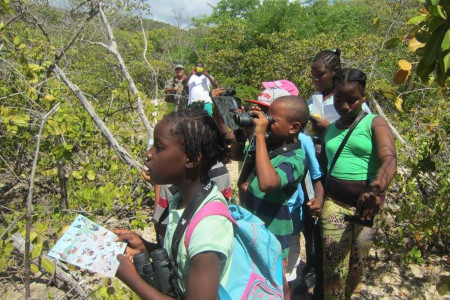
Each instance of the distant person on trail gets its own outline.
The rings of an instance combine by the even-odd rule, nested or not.
[[[214,79],[204,68],[203,62],[197,62],[195,66],[189,75],[183,80],[183,84],[188,86],[189,89],[188,106],[199,105],[211,116],[213,115],[213,110],[212,99],[210,95],[211,86],[214,90],[218,87],[217,83]]]
[[[361,280],[363,268],[376,234],[378,214],[384,199],[384,193],[395,175],[397,162],[393,135],[386,121],[380,116],[363,112],[363,105],[366,100],[365,94],[366,76],[364,72],[356,69],[343,69],[333,76],[334,96],[334,107],[339,115],[338,119],[326,128],[323,139],[324,144],[322,148],[326,153],[328,174],[324,186],[326,194],[321,217],[321,228],[323,252],[323,283],[325,299],[350,299],[355,289]],[[346,134],[353,128],[350,135]],[[348,140],[343,142],[346,135]]]
[[[179,110],[186,107],[187,97],[187,88],[183,85],[183,81],[186,77],[185,73],[184,66],[180,64],[175,66],[175,70],[176,76],[172,77],[166,81],[164,92],[166,93],[165,101],[174,104],[174,109]]]

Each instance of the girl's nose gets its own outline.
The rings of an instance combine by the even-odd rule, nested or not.
[[[145,161],[147,161],[151,160],[152,156],[150,150],[150,149],[146,151],[145,156]]]

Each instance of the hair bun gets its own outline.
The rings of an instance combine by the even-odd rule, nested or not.
[[[340,56],[341,52],[339,48],[336,48],[332,50],[337,56]]]

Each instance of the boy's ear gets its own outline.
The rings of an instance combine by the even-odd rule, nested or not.
[[[186,168],[194,168],[198,166],[201,160],[203,154],[199,153],[198,154],[194,156],[194,155],[190,157],[187,157],[186,162]]]
[[[302,126],[300,122],[293,122],[292,124],[291,122],[291,127],[289,133],[293,135],[295,135],[299,133],[302,129]]]

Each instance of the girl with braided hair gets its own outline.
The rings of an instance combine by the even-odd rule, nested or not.
[[[179,244],[176,257],[172,257],[173,253],[172,245],[178,224],[185,224],[183,214],[184,210],[191,209],[195,203],[200,203],[196,211],[209,201],[227,202],[216,186],[210,179],[208,173],[212,166],[218,162],[228,162],[229,155],[224,138],[214,120],[201,109],[187,109],[174,112],[163,118],[155,127],[154,144],[146,153],[145,164],[153,184],[173,184],[178,190],[169,204],[169,220],[164,241],[164,245],[169,255],[176,264],[177,284],[183,299],[217,299],[219,284],[225,286],[230,274],[231,256],[234,240],[232,223],[223,216],[214,215],[205,217],[197,226],[191,237],[188,249],[184,246],[184,234]],[[146,251],[150,252],[157,248],[156,244],[145,241],[137,234],[128,230],[120,229],[115,231],[119,241],[126,241],[128,245],[126,256],[118,255],[120,263],[116,276],[140,296],[145,299],[172,299],[146,283],[137,272],[129,257]],[[209,190],[208,194],[201,194],[202,189]],[[203,199],[197,195],[205,195]]]

